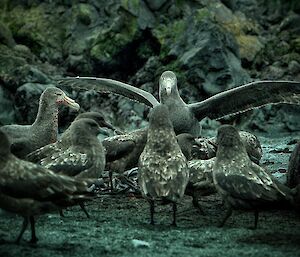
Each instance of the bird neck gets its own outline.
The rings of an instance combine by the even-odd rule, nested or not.
[[[225,146],[218,146],[216,157],[221,160],[226,160],[230,161],[235,160],[240,160],[241,158],[245,159],[245,155],[247,159],[248,155],[247,152],[244,146],[245,145],[236,145],[234,146],[229,146],[231,147]]]
[[[177,103],[185,104],[185,103],[182,99],[180,95],[177,87],[173,88],[170,94],[171,95],[166,95],[168,94],[164,91],[166,90],[160,90],[159,99],[160,97],[160,103],[164,104],[168,104]]]
[[[50,104],[42,98],[40,101],[37,116],[35,122],[31,125],[34,127],[38,127],[42,126],[44,128],[44,132],[50,133],[51,135],[51,143],[57,141],[58,125],[58,106],[55,102]]]
[[[98,142],[98,139],[96,137],[92,137],[92,136],[88,134],[76,133],[72,133],[72,144],[78,146],[90,146],[90,147],[94,145]]]
[[[4,167],[8,160],[10,156],[11,155],[7,149],[0,149],[0,168],[1,166],[0,170]]]
[[[152,149],[157,152],[162,154],[171,150],[172,146],[172,145],[177,143],[176,137],[174,131],[171,129],[166,127],[153,129],[154,128],[149,127],[147,139],[147,145]],[[166,135],[168,136],[168,140],[166,140]]]

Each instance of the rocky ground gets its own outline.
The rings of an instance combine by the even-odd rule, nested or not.
[[[42,216],[38,219],[36,228],[39,241],[35,247],[27,242],[30,238],[30,233],[26,232],[20,245],[13,244],[22,223],[22,218],[1,213],[0,218],[1,229],[0,234],[0,256],[139,256],[182,256],[187,254],[191,256],[270,256],[274,257],[285,256],[295,257],[300,255],[300,215],[290,210],[272,210],[260,213],[258,229],[254,230],[250,229],[254,221],[254,215],[250,213],[236,212],[228,221],[224,228],[217,227],[225,211],[218,196],[214,195],[202,198],[200,203],[205,211],[205,216],[199,214],[197,210],[192,206],[191,198],[186,196],[178,207],[178,227],[170,226],[172,214],[170,206],[161,206],[157,208],[155,218],[157,223],[155,226],[149,225],[149,207],[146,201],[137,195],[132,194],[122,195],[104,195],[86,204],[91,216],[88,220],[78,206],[65,210],[65,217],[61,218],[57,213]],[[291,136],[284,135],[274,138],[260,137],[263,147],[264,154],[261,163],[266,167],[279,179],[284,182],[289,155],[295,145],[295,139],[300,137],[299,133]]]

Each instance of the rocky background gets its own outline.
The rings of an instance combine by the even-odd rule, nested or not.
[[[33,122],[37,109],[38,98],[46,86],[55,85],[56,79],[65,76],[93,76],[111,78],[126,82],[151,92],[157,96],[159,75],[166,70],[172,70],[177,74],[181,96],[188,103],[199,101],[223,90],[241,85],[256,80],[300,80],[300,1],[296,0],[222,0],[89,0],[83,1],[59,0],[0,0],[0,125],[14,123],[27,124]],[[300,107],[281,105],[266,107],[222,120],[218,122],[207,120],[202,121],[205,129],[215,128],[219,123],[234,123],[247,130],[272,133],[300,131]],[[131,129],[145,125],[148,108],[114,95],[101,95],[91,92],[69,92],[81,105],[82,111],[93,110],[102,110],[114,124],[124,129]],[[66,126],[76,114],[64,109],[60,120],[61,126]]]

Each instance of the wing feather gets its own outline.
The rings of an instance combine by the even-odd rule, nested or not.
[[[273,104],[285,103],[288,104],[295,104],[300,105],[300,82],[292,81],[257,81],[228,90],[217,94],[201,102],[190,104],[188,106],[195,115],[198,120],[208,117],[212,119],[217,119],[228,115],[232,115],[240,113],[272,103]]]

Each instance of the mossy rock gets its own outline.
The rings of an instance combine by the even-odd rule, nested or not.
[[[61,14],[62,10],[58,9],[51,13],[49,13],[49,6],[45,4],[39,4],[39,5],[28,8],[26,10],[20,5],[18,5],[10,11],[6,13],[4,18],[4,22],[9,26],[17,43],[26,45],[30,48],[33,53],[39,56],[45,51],[44,58],[51,59],[51,54],[56,51],[60,51],[65,35],[65,31],[62,25],[67,22]],[[46,47],[49,50],[45,50]]]
[[[111,58],[121,51],[125,46],[133,40],[138,32],[138,28],[137,21],[136,17],[129,15],[121,15],[115,19],[113,23],[109,28],[99,31],[92,44],[93,45],[90,51],[90,56],[95,60],[101,61],[106,60]]]
[[[177,41],[184,31],[186,29],[187,25],[185,20],[177,20],[173,22],[169,22],[168,24],[162,24],[153,29],[153,35],[157,38],[161,45],[161,50],[160,54],[161,58],[167,57],[170,51],[170,46],[172,43]]]
[[[240,56],[240,57],[249,61],[253,61],[255,57],[260,51],[263,47],[263,44],[262,44],[257,36],[247,35],[241,35],[236,37],[237,42],[239,46]]]

